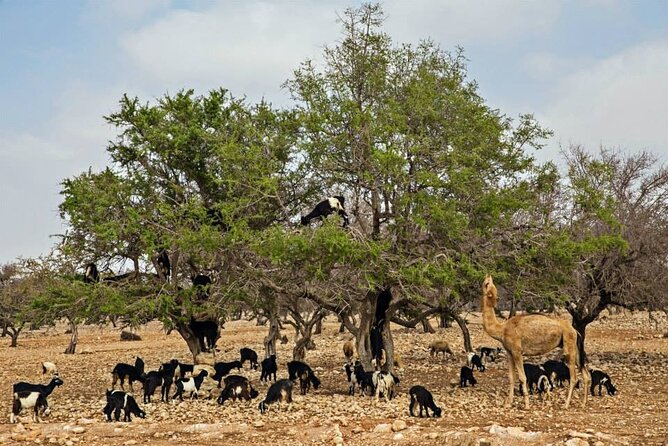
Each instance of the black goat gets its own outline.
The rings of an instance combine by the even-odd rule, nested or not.
[[[165,402],[169,402],[169,394],[173,383],[175,378],[176,369],[180,365],[178,360],[172,358],[169,363],[164,363],[160,366],[159,371],[161,371],[163,375],[161,391],[161,401]],[[180,367],[179,370],[180,373]]]
[[[210,294],[210,290],[212,282],[210,276],[202,274],[198,274],[191,278],[195,292],[196,299],[201,302],[208,300]]]
[[[191,317],[191,322],[189,323],[189,327],[197,338],[203,352],[210,351],[215,348],[215,344],[220,336],[220,330],[217,322],[213,320],[198,321]]]
[[[564,381],[570,381],[570,371],[567,364],[566,365],[563,361],[549,360],[543,364],[543,368],[547,373],[551,383],[557,384],[562,388]]]
[[[268,410],[268,405],[278,402],[292,403],[292,394],[293,384],[291,380],[287,379],[281,379],[271,385],[268,390],[267,395],[263,401],[259,403],[258,407],[262,415]]]
[[[300,361],[291,361],[287,364],[289,376],[289,379],[293,381],[298,378],[300,383],[300,390],[302,395],[305,395],[308,391],[312,383],[315,390],[318,389],[321,383],[321,382],[314,373],[310,366]]]
[[[193,398],[198,399],[198,392],[205,377],[208,376],[208,372],[205,370],[201,370],[197,376],[186,378],[180,378],[175,381],[176,391],[172,398],[173,399],[179,398],[183,402],[183,392],[190,392],[190,398],[193,399]]]
[[[476,354],[473,352],[469,352],[467,357],[468,359],[468,364],[471,368],[472,369],[476,369],[481,372],[485,372],[485,367],[483,363],[482,362],[481,357]]]
[[[146,403],[150,403],[150,398],[154,395],[156,388],[164,386],[165,374],[163,370],[158,371],[150,371],[143,376],[144,380],[143,386],[144,392],[143,401],[146,405]]]
[[[259,394],[251,385],[248,379],[239,375],[230,375],[224,379],[225,386],[217,400],[218,404],[222,405],[227,400],[231,398],[235,401],[239,398],[248,401],[258,396]]]
[[[473,370],[470,368],[462,365],[460,372],[460,387],[466,387],[468,382],[472,386],[476,386],[474,385],[478,383],[473,374]]]
[[[184,378],[186,374],[192,374],[194,369],[194,364],[189,364],[178,362],[178,364],[176,368],[175,367],[174,375],[175,379],[182,378]]]
[[[372,395],[375,391],[375,386],[373,380],[373,376],[374,372],[369,372],[365,371],[360,361],[356,361],[353,369],[354,379],[355,383],[359,386],[361,395],[365,395],[368,388]],[[351,387],[349,390],[352,395],[354,395],[354,387],[351,380]]]
[[[332,196],[320,202],[315,206],[314,210],[307,215],[301,217],[301,224],[304,226],[308,225],[313,219],[323,219],[335,212],[341,216],[343,220],[343,227],[347,227],[349,223],[348,216],[344,208],[345,204],[345,198],[342,196]]]
[[[250,361],[250,366],[254,371],[259,367],[258,360],[258,356],[256,352],[249,348],[245,347],[240,349],[240,361],[243,365],[246,361]]]
[[[162,279],[168,281],[170,277],[171,273],[171,265],[169,257],[167,250],[162,249],[159,253],[156,259],[156,264],[158,271],[158,276]]]
[[[605,387],[608,395],[614,395],[617,391],[616,387],[612,383],[610,376],[604,372],[600,370],[590,370],[591,378],[592,380],[590,388],[591,395],[594,396],[595,394],[595,386],[598,385],[598,395],[602,397],[602,387]]]
[[[273,374],[273,381],[276,381],[277,366],[276,359],[276,355],[274,354],[269,357],[264,359],[261,364],[261,368],[262,366],[260,381],[268,381]]]
[[[221,382],[222,378],[229,374],[234,367],[238,370],[242,368],[242,363],[237,360],[229,362],[218,362],[214,364],[215,373],[212,377],[213,380],[218,382],[218,387],[221,387]]]
[[[112,371],[112,388],[113,390],[118,380],[120,379],[121,390],[122,388],[124,391],[124,382],[127,377],[131,389],[133,389],[133,382],[138,381],[143,383],[144,363],[140,357],[137,357],[134,366],[126,363],[118,363]]]
[[[409,412],[411,416],[415,416],[414,411],[415,405],[419,403],[419,417],[423,417],[423,408],[426,413],[426,416],[429,417],[429,409],[431,409],[434,417],[440,417],[442,412],[440,408],[435,405],[432,394],[424,386],[417,385],[410,388],[409,392],[411,399],[409,407]]]
[[[123,421],[130,422],[131,420],[131,413],[141,418],[145,418],[146,414],[138,405],[133,396],[122,391],[114,390],[107,390],[106,397],[107,402],[103,410],[104,415],[108,421],[112,421],[111,413],[114,412],[114,421],[120,421],[120,413],[122,409],[124,412],[124,417]]]

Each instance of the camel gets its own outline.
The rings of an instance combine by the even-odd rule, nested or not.
[[[577,332],[568,321],[553,318],[547,315],[533,314],[517,315],[504,322],[497,320],[495,313],[495,309],[497,301],[497,290],[490,275],[486,275],[482,287],[481,305],[483,318],[483,326],[486,333],[493,338],[501,342],[507,353],[509,364],[509,393],[504,407],[510,407],[514,396],[514,380],[516,374],[520,382],[520,390],[523,391],[525,409],[529,408],[528,390],[523,365],[523,355],[539,355],[547,353],[558,347],[563,346],[563,356],[569,368],[571,376],[568,393],[564,408],[568,408],[577,379],[577,371],[582,374],[584,394],[582,408],[587,404],[587,390],[591,381],[591,377],[584,363],[580,361],[577,345]]]

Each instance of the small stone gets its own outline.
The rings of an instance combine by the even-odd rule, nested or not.
[[[383,423],[376,425],[372,432],[381,433],[388,433],[392,431],[392,425],[391,425],[387,423]]]
[[[393,422],[392,427],[392,431],[397,432],[404,430],[407,428],[407,425],[405,421],[401,420],[397,420]]]
[[[439,434],[435,432],[430,432],[432,433],[427,434],[427,438],[432,439],[437,439],[439,436]]]
[[[360,426],[355,426],[352,430],[353,433],[359,433],[364,432],[364,428]]]
[[[343,445],[343,438],[339,436],[335,436],[333,440],[334,444],[338,446],[339,445]]]
[[[130,446],[138,444],[137,443],[137,441],[132,439],[132,440],[125,441],[123,444],[126,446]]]
[[[478,446],[491,446],[491,442],[487,439],[483,438],[478,441]]]
[[[400,432],[396,433],[395,434],[393,437],[393,440],[396,441],[400,441],[404,439],[404,435]]]
[[[72,432],[76,434],[80,434],[85,432],[86,429],[85,428],[80,426],[77,426],[73,428],[72,427],[71,432]]]
[[[581,438],[577,437],[573,437],[575,438],[571,438],[565,442],[565,446],[589,446],[589,443],[585,440]]]

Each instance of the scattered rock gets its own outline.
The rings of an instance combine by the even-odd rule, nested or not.
[[[392,431],[397,432],[404,430],[407,428],[407,425],[405,421],[401,420],[397,420],[392,423]]]
[[[388,423],[383,423],[376,425],[372,432],[381,433],[388,433],[392,431],[392,425]]]
[[[395,433],[394,437],[393,435],[393,440],[396,441],[400,441],[404,439],[404,437],[403,433],[399,432],[397,433]]]

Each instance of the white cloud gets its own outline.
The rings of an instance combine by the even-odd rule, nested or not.
[[[668,155],[668,127],[665,123],[668,110],[668,39],[640,44],[575,72],[563,79],[557,86],[543,116],[543,122],[554,130],[556,138],[565,144],[580,143],[595,149],[600,145],[626,148],[632,150],[647,149],[657,154]]]
[[[507,44],[535,33],[549,33],[560,14],[561,2],[535,2],[519,0],[498,1],[494,0],[471,1],[467,0],[434,1],[430,0],[420,0],[409,2],[401,0],[393,0],[383,4],[389,17],[388,28],[392,35],[402,40],[414,41],[418,38],[431,37],[442,42],[445,46],[466,45],[496,40],[499,45]],[[415,32],[424,33],[417,36]]]

